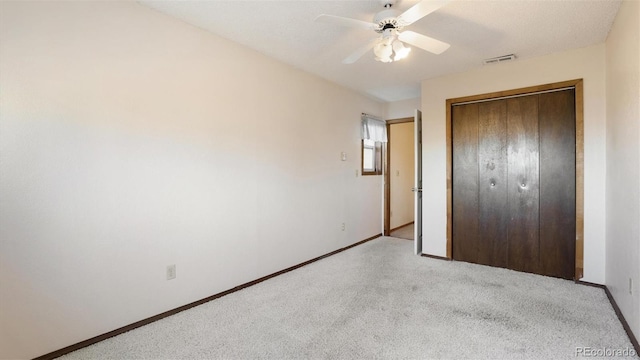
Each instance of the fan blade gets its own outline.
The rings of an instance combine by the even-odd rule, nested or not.
[[[343,64],[352,64],[354,63],[370,50],[372,49],[379,40],[379,38],[377,38],[372,40],[367,44],[359,48],[342,61]]]
[[[337,16],[331,15],[322,14],[316,17],[314,21],[319,22],[331,23],[343,26],[353,27],[371,30],[375,29],[377,25],[373,23],[368,22],[355,19]]]
[[[449,0],[423,0],[410,8],[403,13],[398,16],[397,19],[398,23],[402,26],[407,26],[419,20],[425,16],[437,10],[445,5],[451,1]]]
[[[441,41],[435,39],[412,31],[404,31],[398,35],[398,39],[401,41],[417,47],[429,52],[436,54],[440,54],[446,50],[450,47],[450,45]]]

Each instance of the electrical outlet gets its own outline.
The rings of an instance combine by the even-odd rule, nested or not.
[[[346,227],[345,223],[342,223],[341,226],[341,230],[344,231],[345,231]]]
[[[631,278],[629,278],[629,294],[632,295],[633,295],[633,279]]]
[[[175,279],[176,277],[176,265],[174,264],[172,265],[168,265],[166,269],[166,279],[168,280]]]

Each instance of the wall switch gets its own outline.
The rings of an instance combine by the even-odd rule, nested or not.
[[[359,175],[359,170],[357,169],[356,168],[355,173],[356,177],[360,176]]]
[[[176,268],[175,264],[173,265],[168,265],[166,269],[166,276],[167,280],[175,279],[176,277]]]
[[[347,159],[347,154],[345,152],[341,152],[341,161],[346,161]]]
[[[345,231],[346,227],[345,223],[342,223],[341,226],[341,230],[344,231]]]

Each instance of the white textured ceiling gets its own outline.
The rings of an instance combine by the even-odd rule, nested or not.
[[[421,80],[482,66],[482,59],[514,53],[520,59],[527,58],[604,42],[620,5],[619,0],[552,0],[454,1],[406,28],[449,43],[451,47],[441,55],[435,55],[415,48],[406,60],[390,63],[375,62],[372,51],[353,64],[345,65],[340,62],[353,51],[378,35],[372,31],[349,28],[313,21],[318,14],[328,14],[372,21],[374,14],[383,9],[378,0],[346,1],[281,1],[273,0],[251,1],[240,0],[230,1],[213,0],[209,1],[156,1],[142,0],[141,4],[170,15],[314,74],[383,101],[394,101],[419,97]],[[393,7],[403,12],[418,0],[401,0]]]

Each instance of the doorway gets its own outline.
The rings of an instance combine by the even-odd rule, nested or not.
[[[458,260],[570,279],[579,279],[582,275],[582,219],[583,199],[582,80],[566,82],[466,98],[448,100],[447,139],[448,200],[447,207],[448,235],[447,257]]]
[[[414,118],[402,118],[387,121],[387,130],[388,138],[385,169],[386,198],[385,203],[385,230],[388,230],[388,236],[410,240],[414,240],[414,195],[412,191],[415,177],[414,130]]]

